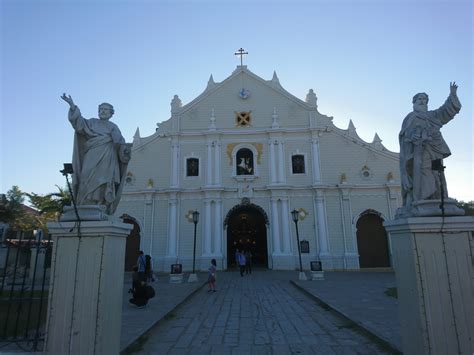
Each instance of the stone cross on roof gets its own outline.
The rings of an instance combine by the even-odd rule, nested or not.
[[[247,53],[249,52],[245,52],[243,48],[241,48],[235,53],[233,54],[236,55],[240,56],[241,64],[242,67],[243,65],[243,55],[249,54]]]

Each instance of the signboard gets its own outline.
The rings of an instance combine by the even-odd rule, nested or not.
[[[181,274],[182,272],[182,264],[172,264],[171,267],[171,274]]]
[[[300,242],[300,249],[301,253],[308,253],[310,252],[309,243],[308,241],[304,240]]]
[[[311,267],[311,271],[322,271],[322,265],[321,261],[311,261],[310,263]]]

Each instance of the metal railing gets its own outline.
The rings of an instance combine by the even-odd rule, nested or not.
[[[42,351],[44,342],[49,280],[47,280],[51,262],[51,237],[50,233],[44,239],[42,231],[38,231],[33,238],[25,238],[25,234],[21,232],[18,239],[7,238],[0,244],[0,259],[5,258],[0,275],[0,351],[14,350],[31,351]]]

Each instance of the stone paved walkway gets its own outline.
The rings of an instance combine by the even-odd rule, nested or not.
[[[395,276],[394,272],[368,272],[358,271],[356,272],[325,272],[325,281],[291,281],[296,285],[313,296],[319,301],[345,316],[386,342],[392,347],[401,351],[401,345],[400,326],[398,312],[398,300],[385,294],[386,289],[396,286]]]
[[[128,303],[131,296],[128,292],[131,286],[131,273],[126,273],[124,279],[124,291],[123,298],[122,319],[121,342],[120,348],[123,350],[139,338],[146,332],[176,308],[180,304],[190,297],[203,286],[203,280],[207,280],[207,273],[198,274],[199,279],[202,282],[194,283],[169,284],[169,274],[159,274],[157,280],[151,284],[155,290],[155,297],[150,300],[145,308],[138,308]]]
[[[316,354],[385,354],[387,350],[354,328],[352,323],[319,306],[315,301],[289,283],[290,279],[296,280],[298,273],[285,271],[258,271],[249,276],[242,277],[236,272],[222,272],[218,274],[218,292],[209,295],[204,288],[200,289],[177,309],[167,316],[167,320],[161,322],[126,350],[126,354],[199,354],[264,354],[268,353],[285,354],[291,353]],[[148,309],[133,309],[138,313]]]

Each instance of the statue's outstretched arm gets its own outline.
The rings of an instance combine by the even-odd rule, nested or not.
[[[450,82],[450,95],[457,96],[457,91],[458,85],[454,82]]]
[[[70,95],[66,95],[64,92],[62,96],[61,95],[61,99],[62,99],[70,105],[70,109],[73,109],[77,106],[74,103],[74,102],[71,96]]]

